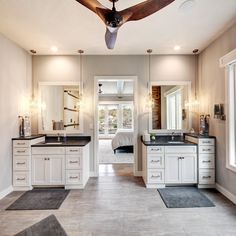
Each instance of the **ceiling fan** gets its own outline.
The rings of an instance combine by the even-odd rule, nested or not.
[[[116,11],[115,3],[119,0],[110,0],[113,5],[112,10],[102,5],[99,1],[95,0],[75,0],[80,3],[98,15],[106,25],[105,41],[108,49],[113,49],[116,41],[118,29],[125,23],[129,21],[134,21],[142,19],[154,13],[163,8],[171,3],[176,0],[147,0],[138,4],[128,8],[121,11]]]

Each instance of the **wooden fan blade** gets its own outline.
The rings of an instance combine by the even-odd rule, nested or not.
[[[134,21],[142,19],[154,13],[163,8],[171,3],[175,1],[176,0],[148,0],[143,2],[126,9],[123,10],[119,12],[122,16],[124,21],[123,23],[129,21]]]
[[[112,49],[114,48],[117,36],[118,29],[112,32],[109,32],[111,31],[107,28],[106,27],[105,40],[106,44],[108,49]]]
[[[97,8],[107,8],[103,6],[99,1],[95,0],[75,0],[78,2],[89,9],[97,14]]]

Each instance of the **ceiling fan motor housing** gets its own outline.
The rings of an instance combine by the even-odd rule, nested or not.
[[[117,11],[112,11],[108,13],[107,12],[106,19],[107,26],[113,27],[114,28],[118,27],[122,24],[123,18]]]

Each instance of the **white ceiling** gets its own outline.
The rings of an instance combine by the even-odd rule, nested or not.
[[[195,0],[195,6],[185,11],[178,8],[185,0],[177,0],[162,10],[142,20],[134,22],[128,22],[119,29],[117,41],[114,50],[108,50],[105,45],[104,39],[105,27],[100,18],[92,12],[74,0],[0,0],[0,32],[7,37],[17,43],[26,50],[35,49],[38,54],[76,54],[77,50],[81,49],[85,50],[85,54],[145,54],[147,48],[153,48],[153,54],[190,54],[194,48],[204,49],[211,42],[222,32],[234,22],[236,18],[236,0]],[[120,0],[117,3],[117,10],[120,10],[145,0]],[[59,48],[58,53],[51,53],[50,48],[53,44]],[[112,4],[107,0],[100,0],[100,2],[109,7]],[[172,47],[176,45],[180,45],[182,50],[175,52]]]

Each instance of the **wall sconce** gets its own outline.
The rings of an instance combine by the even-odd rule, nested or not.
[[[225,114],[224,113],[224,105],[222,104],[215,104],[214,107],[214,118],[216,119],[225,120],[226,118]]]

